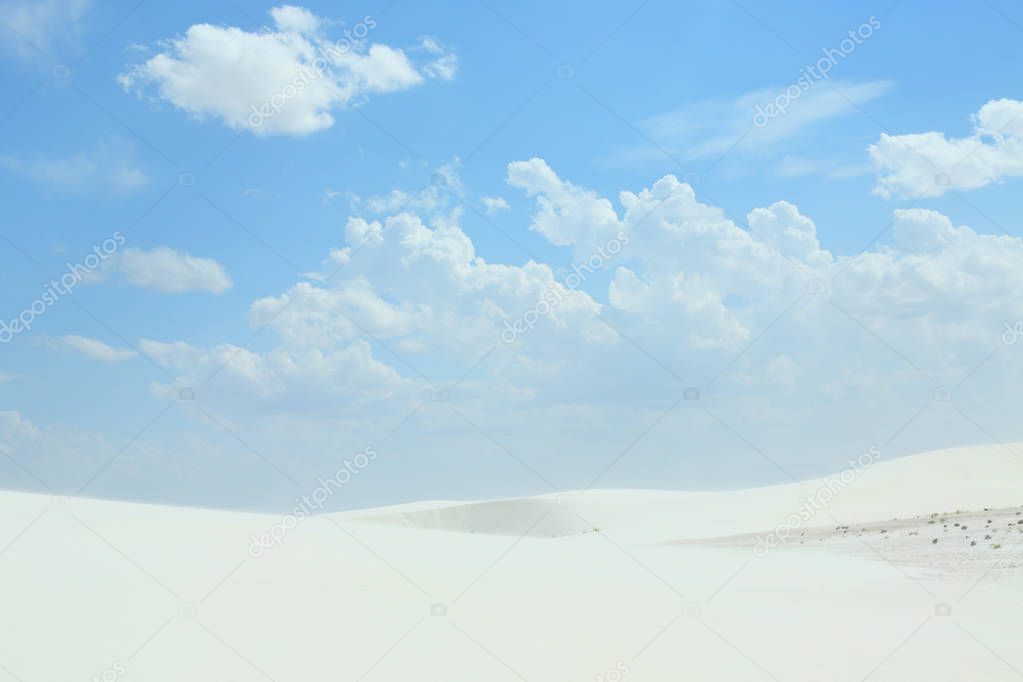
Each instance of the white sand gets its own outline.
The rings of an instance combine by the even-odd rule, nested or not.
[[[794,525],[787,543],[758,558],[752,548],[821,490],[820,481],[725,493],[610,491],[474,503],[426,503],[306,519],[256,559],[249,553],[250,533],[262,534],[282,520],[273,516],[74,499],[67,507],[47,496],[0,492],[0,678],[33,682],[81,680],[446,680],[877,680],[1017,680],[1023,676],[1023,470],[1023,461],[1001,447],[979,447],[937,452],[871,466],[837,491],[826,507]]]

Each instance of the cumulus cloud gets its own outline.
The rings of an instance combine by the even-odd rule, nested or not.
[[[67,194],[92,194],[98,192],[129,193],[145,186],[149,178],[136,162],[134,146],[117,139],[109,139],[96,144],[91,149],[65,156],[18,156],[7,154],[0,155],[0,166],[9,172],[27,179],[42,186],[45,190]]]
[[[556,283],[552,267],[530,261],[522,265],[490,264],[476,253],[475,247],[454,216],[434,217],[431,224],[417,215],[405,212],[379,220],[352,217],[345,227],[347,245],[332,252],[327,268],[331,270],[343,265],[344,278],[333,282],[325,292],[306,288],[307,296],[276,316],[271,326],[295,344],[327,332],[335,340],[369,333],[379,338],[412,341],[419,351],[441,354],[483,350],[493,344],[504,320],[515,318],[531,307]],[[593,327],[590,332],[600,333],[587,309],[601,306],[581,291],[552,311],[548,323],[564,330]],[[281,300],[269,299],[255,303],[252,312],[254,325],[274,314]]]
[[[749,211],[745,230],[719,208],[699,202],[690,186],[668,175],[640,192],[623,191],[619,195],[620,211],[608,199],[560,179],[542,159],[510,164],[509,182],[537,196],[534,227],[555,243],[573,247],[577,258],[614,231],[624,231],[631,239],[608,290],[611,308],[631,313],[627,328],[663,347],[681,362],[693,361],[692,350],[717,351],[739,349],[800,294],[816,301],[807,286],[817,280],[827,284],[830,298],[888,339],[914,349],[923,362],[945,363],[953,351],[990,337],[1007,320],[1016,319],[1014,299],[1023,293],[1023,242],[1012,236],[982,234],[967,226],[954,226],[946,215],[921,209],[895,211],[894,242],[854,256],[837,256],[821,246],[814,222],[785,200]],[[835,311],[818,307],[803,321],[807,335],[834,325],[826,316]],[[838,351],[850,349],[844,341],[833,346]]]
[[[227,345],[204,350],[181,343],[143,342],[142,350],[192,382],[232,357],[218,390],[225,406],[245,403],[256,411],[263,402],[279,411],[309,405],[308,396],[320,396],[323,405],[365,407],[390,395],[409,400],[431,385],[424,375],[441,368],[457,368],[499,346],[505,351],[470,382],[482,401],[549,401],[588,405],[650,367],[650,355],[682,376],[710,378],[716,368],[730,367],[721,384],[762,391],[804,388],[832,401],[854,383],[887,382],[898,372],[915,371],[882,343],[870,348],[873,376],[864,377],[862,350],[864,326],[935,374],[965,367],[1011,316],[1023,289],[1023,242],[1013,237],[984,235],[930,210],[896,211],[893,242],[854,256],[835,255],[821,245],[814,221],[786,200],[750,210],[743,228],[720,208],[700,202],[691,186],[669,175],[638,191],[624,189],[613,200],[560,177],[542,158],[509,163],[507,182],[535,200],[531,226],[552,243],[572,252],[572,267],[563,269],[530,260],[520,264],[491,263],[480,257],[455,212],[424,217],[407,208],[385,217],[349,217],[343,245],[332,251],[323,268],[335,277],[316,276],[251,304],[248,323],[276,339],[272,349],[260,352]],[[505,344],[508,328],[534,312],[527,331]],[[567,272],[593,278],[566,294]],[[648,353],[628,354],[634,343]]]
[[[478,255],[473,244],[452,215],[435,217],[429,221],[406,211],[378,220],[352,216],[345,227],[345,244],[331,252],[323,270],[339,274],[328,282],[300,282],[286,291],[254,301],[249,312],[250,326],[276,338],[276,345],[265,353],[230,346],[202,349],[182,344],[143,340],[140,350],[181,374],[180,385],[200,383],[204,375],[231,359],[207,390],[207,399],[259,409],[294,411],[372,405],[385,398],[397,405],[422,395],[427,386],[420,367],[462,363],[467,356],[481,355],[498,343],[503,325],[533,308],[557,283],[551,266],[530,262],[520,265],[491,264]],[[611,332],[592,315],[602,307],[584,292],[570,294],[540,322],[545,330],[534,339],[537,356],[558,357],[558,342],[575,339],[581,331],[589,343],[609,342]]]
[[[4,43],[20,57],[27,58],[47,58],[57,49],[76,42],[80,36],[82,29],[82,20],[91,7],[91,0],[7,0],[0,4],[0,20],[16,34]]]
[[[456,75],[457,57],[433,39],[425,40],[412,51],[371,41],[370,36],[377,23],[367,16],[335,40],[326,35],[333,23],[301,7],[279,6],[270,11],[275,27],[267,32],[249,32],[236,27],[195,24],[182,35],[166,41],[164,50],[118,76],[123,88],[142,94],[148,92],[197,118],[213,117],[235,130],[247,130],[258,135],[304,135],[331,127],[335,121],[333,111],[358,104],[372,95],[397,92],[419,85],[430,79],[450,80]],[[418,60],[411,52],[422,53],[426,58]]]
[[[926,196],[935,197],[954,190],[971,190],[986,186],[1003,179],[1023,175],[1023,100],[1000,99],[987,102],[973,117],[974,129],[970,136],[952,139],[939,131],[900,135],[882,134],[878,142],[868,148],[877,174],[876,193],[885,198]]]
[[[894,245],[845,260],[849,269],[843,276],[843,295],[852,308],[893,327],[900,319],[923,337],[935,339],[939,333],[947,333],[949,339],[968,337],[979,339],[991,328],[1001,329],[1001,320],[1015,319],[1012,299],[1023,294],[1023,241],[1013,236],[981,234],[967,226],[954,226],[949,218],[933,210],[906,209],[895,211]]]
[[[759,300],[768,311],[779,300],[797,290],[814,271],[826,270],[833,261],[831,254],[819,247],[814,224],[786,201],[753,211],[748,217],[752,230],[767,233],[758,237],[734,223],[721,208],[699,203],[692,187],[669,174],[640,192],[620,191],[621,212],[605,197],[561,179],[542,159],[509,164],[507,181],[537,198],[532,226],[555,244],[572,247],[575,259],[582,260],[617,233],[628,235],[631,243],[616,266],[607,297],[614,309],[630,313],[629,324],[637,324],[660,344],[673,346],[675,356],[683,349],[718,350],[737,349],[751,337],[751,326],[764,311],[728,305],[729,298]],[[795,268],[786,258],[799,264]]]
[[[836,256],[820,244],[815,223],[787,200],[751,210],[743,228],[719,208],[700,202],[691,186],[669,175],[638,191],[621,190],[616,201],[560,177],[540,158],[508,164],[507,182],[536,200],[531,227],[552,243],[571,249],[574,267],[556,274],[550,265],[529,261],[520,265],[487,263],[453,215],[425,219],[407,210],[381,219],[350,217],[345,230],[346,244],[332,251],[323,268],[337,277],[315,277],[252,303],[250,325],[276,335],[277,345],[269,354],[229,348],[202,350],[179,346],[143,346],[143,351],[183,370],[213,364],[237,352],[249,396],[327,395],[318,381],[337,372],[332,363],[343,362],[354,395],[354,377],[363,377],[366,395],[409,390],[422,381],[418,368],[455,365],[496,345],[506,327],[565,287],[566,273],[606,273],[604,288],[580,287],[544,309],[505,357],[504,368],[516,367],[516,382],[490,375],[506,391],[520,396],[572,392],[599,394],[593,383],[630,371],[617,360],[624,344],[636,343],[678,371],[706,372],[706,364],[721,364],[753,343],[770,348],[759,335],[799,300],[777,347],[758,369],[746,368],[743,383],[788,386],[853,361],[860,348],[841,339],[835,320],[850,322],[809,288],[814,281],[826,282],[827,294],[847,313],[887,338],[915,338],[913,351],[921,364],[940,365],[957,353],[969,358],[986,332],[1011,315],[1023,283],[1023,242],[1013,237],[984,235],[931,211],[896,211],[893,242],[856,256]],[[821,336],[832,338],[827,356],[806,347],[821,342]],[[594,380],[592,366],[617,366]],[[604,246],[620,243],[613,257]],[[300,391],[299,379],[313,381]]]
[[[559,178],[543,159],[534,158],[509,164],[507,178],[510,185],[524,190],[526,194],[537,198],[538,211],[533,216],[531,228],[540,233],[554,244],[561,246],[572,245],[585,248],[591,245],[594,241],[607,240],[619,230],[619,219],[610,201],[600,197],[596,193]]]
[[[297,347],[327,347],[352,340],[366,334],[385,337],[403,336],[416,329],[421,315],[429,315],[429,310],[411,303],[392,303],[381,298],[364,278],[349,279],[341,286],[326,289],[307,283],[300,283],[280,297],[269,297],[255,301],[250,310],[250,322],[255,329],[270,325],[286,343]]]
[[[126,248],[110,257],[104,264],[103,275],[117,274],[129,284],[166,293],[179,293],[191,291],[206,291],[219,294],[232,287],[233,283],[223,266],[214,259],[193,256],[161,245],[149,251],[132,247]]]
[[[340,447],[360,449],[401,427],[387,446],[439,465],[476,460],[464,457],[489,441],[465,442],[470,430],[456,413],[429,400],[434,386],[449,388],[454,406],[510,451],[521,453],[546,474],[548,464],[568,473],[558,484],[577,487],[621,453],[644,427],[655,424],[628,456],[644,458],[659,475],[680,464],[680,448],[716,453],[733,464],[736,435],[720,427],[721,442],[700,425],[713,419],[681,399],[686,386],[698,387],[703,406],[765,451],[784,450],[783,458],[804,456],[826,469],[842,465],[852,443],[883,442],[934,397],[935,385],[957,386],[957,405],[974,412],[961,396],[969,389],[1003,402],[984,412],[985,427],[1008,438],[1019,419],[1014,390],[1020,373],[991,356],[1008,320],[1018,319],[1023,290],[1023,241],[958,225],[934,210],[897,210],[893,237],[858,255],[841,255],[824,247],[813,219],[787,200],[749,209],[742,225],[719,207],[700,201],[692,187],[672,175],[608,196],[561,176],[542,158],[508,164],[507,182],[534,202],[530,222],[537,233],[573,261],[565,268],[525,258],[493,263],[481,256],[455,211],[350,215],[320,271],[251,301],[247,324],[261,335],[258,348],[175,337],[140,340],[139,350],[175,377],[150,389],[161,400],[177,399],[183,386],[195,389],[200,406],[262,450],[269,441],[309,462],[332,462]],[[939,418],[941,428],[973,424]],[[12,417],[7,430],[31,429]],[[528,319],[520,333],[507,335],[509,327]],[[654,473],[642,484],[659,484]],[[673,403],[681,407],[660,419]]]
[[[60,338],[54,344],[57,348],[77,352],[88,358],[109,364],[122,362],[134,358],[137,354],[129,349],[118,349],[98,340],[77,335],[68,335]]]

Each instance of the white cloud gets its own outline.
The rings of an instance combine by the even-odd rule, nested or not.
[[[486,214],[491,215],[496,214],[497,212],[510,210],[510,204],[502,197],[491,197],[487,196],[481,198],[480,202],[483,207]]]
[[[452,80],[457,73],[458,63],[457,55],[450,49],[442,45],[435,37],[425,37],[421,40],[420,48],[435,58],[423,66],[423,72],[432,77],[444,80]]]
[[[407,391],[411,383],[392,367],[374,357],[369,343],[363,340],[355,340],[340,347],[330,344],[303,343],[295,345],[285,343],[269,351],[259,352],[230,344],[223,344],[210,349],[197,348],[181,341],[168,343],[144,339],[139,344],[141,352],[180,376],[177,385],[156,385],[153,392],[162,399],[173,399],[179,396],[179,385],[201,387],[206,400],[220,411],[235,415],[249,413],[265,414],[282,413],[319,415],[343,405],[353,409],[361,404],[388,400],[398,391]],[[223,405],[232,405],[229,411],[222,410]],[[207,386],[206,380],[216,377]]]
[[[167,293],[179,293],[191,291],[207,291],[219,294],[232,287],[233,283],[223,266],[213,259],[194,256],[163,246],[147,251],[136,248],[126,248],[110,257],[104,265],[103,274],[118,273],[131,285]]]
[[[408,192],[396,189],[385,195],[377,195],[363,198],[355,195],[351,196],[351,207],[358,211],[364,211],[375,214],[391,214],[400,212],[404,210],[434,212],[440,208],[447,205],[446,196],[438,189],[432,186],[415,192]]]
[[[12,374],[0,372],[0,385],[8,383],[15,381],[18,377]]]
[[[588,293],[577,291],[536,319],[532,329],[504,351],[501,362],[478,370],[471,387],[483,406],[494,400],[569,402],[583,407],[652,367],[644,353],[629,355],[633,343],[682,375],[708,379],[713,367],[723,367],[752,342],[764,357],[757,364],[745,353],[720,386],[741,386],[764,398],[773,388],[826,390],[820,400],[833,400],[851,380],[850,367],[863,363],[864,330],[807,288],[812,279],[829,282],[828,297],[895,347],[903,348],[936,375],[946,367],[965,368],[985,342],[995,339],[1023,294],[1023,243],[1014,238],[983,235],[928,210],[897,211],[894,243],[854,256],[836,256],[820,245],[815,223],[787,201],[749,211],[745,230],[720,208],[700,203],[691,187],[669,175],[638,191],[621,191],[616,202],[559,177],[542,158],[508,164],[508,182],[536,200],[531,226],[553,244],[569,248],[582,266],[610,240],[625,236],[628,246],[601,264],[611,278]],[[243,402],[250,409],[294,410],[316,394],[327,405],[368,408],[386,395],[411,400],[429,385],[419,369],[459,368],[500,343],[506,323],[520,318],[556,286],[554,270],[544,263],[498,264],[482,260],[454,213],[425,219],[407,210],[381,219],[349,218],[343,246],[333,251],[323,270],[338,274],[328,282],[322,275],[251,304],[249,324],[276,337],[276,346],[264,353],[226,345],[210,349],[144,342],[143,351],[181,373],[185,385],[234,355],[218,391],[225,410]],[[912,371],[886,345],[875,343],[868,356],[877,372],[871,377],[855,375],[856,384],[890,381],[894,373]],[[778,315],[801,300],[780,323]]]
[[[837,310],[807,292],[810,280],[831,281],[829,295],[844,309],[892,343],[912,350],[920,363],[939,365],[983,338],[1010,316],[1023,289],[1023,243],[1014,238],[983,235],[931,211],[897,211],[894,243],[856,256],[836,256],[820,245],[815,222],[784,200],[749,212],[745,230],[719,208],[700,203],[691,187],[670,175],[637,192],[621,191],[617,203],[559,177],[542,158],[508,164],[508,182],[536,200],[531,226],[553,244],[570,248],[579,265],[620,234],[629,241],[621,253],[602,262],[611,279],[603,293],[574,293],[541,317],[505,362],[517,367],[516,378],[489,376],[505,390],[520,395],[596,391],[593,366],[612,367],[626,374],[636,370],[621,362],[622,341],[597,315],[604,317],[655,356],[681,372],[703,373],[743,349],[800,297],[806,300],[779,334],[781,347],[759,340],[769,354],[762,367],[739,371],[749,385],[791,385],[823,375],[843,382],[840,368],[859,352]],[[344,246],[332,252],[324,271],[339,273],[330,282],[300,282],[281,294],[253,302],[249,325],[273,332],[280,344],[269,354],[244,351],[239,364],[252,396],[301,396],[298,378],[321,379],[307,367],[344,361],[345,371],[372,381],[361,388],[349,382],[350,391],[410,390],[422,378],[390,353],[413,353],[428,366],[454,365],[497,344],[505,325],[536,306],[555,283],[554,269],[543,263],[491,264],[480,257],[454,214],[434,216],[429,222],[407,210],[380,220],[353,217],[347,222]],[[153,352],[184,371],[229,355],[233,349],[192,350],[194,357],[177,363],[169,359],[187,352],[176,346]],[[885,362],[899,359],[881,344],[875,351]],[[357,345],[368,340],[387,344],[380,348]]]
[[[323,196],[321,202],[325,206],[330,205],[334,199],[346,193],[329,187],[324,188]]]
[[[161,400],[176,398],[182,385],[196,388],[204,408],[263,451],[265,437],[305,461],[333,462],[340,448],[377,442],[402,424],[388,447],[412,449],[427,465],[415,471],[416,486],[456,461],[483,444],[463,440],[471,431],[447,405],[424,404],[430,386],[450,386],[453,404],[502,445],[527,457],[544,473],[549,460],[568,476],[592,477],[649,425],[656,424],[629,455],[656,469],[664,459],[678,466],[680,442],[695,453],[715,452],[732,466],[736,436],[686,404],[660,419],[687,386],[701,387],[704,406],[762,450],[818,462],[834,453],[830,465],[840,466],[851,450],[887,439],[934,397],[934,385],[958,386],[955,405],[974,415],[967,391],[1001,401],[982,413],[985,427],[1009,439],[1018,428],[1020,370],[990,354],[1023,298],[1023,240],[980,233],[931,210],[896,211],[893,240],[856,255],[837,255],[822,246],[814,220],[785,200],[747,211],[748,230],[718,207],[699,202],[692,188],[671,175],[609,197],[561,177],[541,158],[509,163],[507,181],[535,201],[531,223],[539,235],[570,253],[583,268],[611,235],[624,244],[582,288],[536,317],[530,330],[506,344],[501,336],[507,322],[525,317],[555,286],[555,268],[529,259],[498,263],[482,258],[455,213],[352,216],[318,276],[301,279],[251,303],[248,323],[261,332],[259,349],[224,343],[201,345],[176,338],[140,341],[139,349],[176,377],[151,389]],[[973,426],[948,411],[937,414],[938,427]],[[827,283],[827,293],[815,295],[807,285],[817,278]],[[710,427],[718,429],[724,441],[706,441]],[[557,483],[570,487],[590,482],[569,477]]]
[[[58,348],[75,351],[91,359],[110,364],[125,361],[135,357],[136,353],[129,349],[118,349],[98,340],[76,335],[67,335],[58,339],[54,345]]]
[[[955,190],[971,190],[986,186],[1005,178],[1023,176],[1023,101],[1001,99],[987,102],[973,118],[974,130],[971,135],[961,138],[950,138],[939,132],[898,135],[882,134],[878,142],[868,149],[877,173],[876,193],[885,198],[926,196],[933,197]]]
[[[465,197],[466,190],[458,171],[462,161],[456,157],[435,167],[422,163],[422,169],[430,173],[430,179],[428,184],[413,191],[394,189],[386,194],[363,197],[349,192],[350,206],[355,212],[365,212],[381,215],[390,215],[406,211],[411,212],[422,212],[433,215],[449,210],[457,202],[455,197]],[[324,196],[327,203],[340,193],[328,189]]]
[[[7,46],[20,56],[29,59],[36,59],[53,56],[54,51],[77,41],[82,31],[82,21],[91,6],[91,0],[8,0],[0,4],[0,21],[4,22],[17,35],[4,38]]]
[[[789,103],[784,114],[771,118],[764,125],[754,125],[758,107],[764,107],[786,91],[784,87],[762,89],[744,94],[733,100],[713,100],[700,102],[648,119],[643,126],[647,133],[664,148],[684,159],[713,159],[724,154],[744,154],[773,152],[785,144],[805,140],[820,123],[855,113],[858,109],[888,93],[894,85],[888,81],[850,82],[845,81],[818,82]]]
[[[178,369],[186,368],[199,353],[199,351],[186,342],[180,341],[167,343],[142,338],[139,342],[139,350],[150,358],[167,367]]]
[[[572,245],[585,249],[597,242],[606,241],[619,230],[619,219],[610,201],[600,197],[594,192],[560,179],[541,158],[533,158],[529,160],[510,163],[508,167],[508,181],[510,185],[524,190],[528,196],[536,196],[539,210],[534,214],[531,229],[541,233],[554,244],[561,246]]]
[[[270,9],[270,14],[278,28],[284,32],[303,34],[316,34],[324,21],[308,10],[299,6],[285,5]]]
[[[489,264],[476,254],[474,245],[452,217],[435,216],[433,227],[412,213],[400,213],[379,221],[352,217],[345,228],[346,245],[333,251],[324,268],[329,273],[345,265],[328,285],[300,282],[280,295],[259,299],[250,306],[249,325],[276,337],[278,344],[269,351],[257,352],[226,345],[209,350],[143,340],[140,350],[182,374],[179,385],[195,385],[228,359],[233,358],[206,392],[208,399],[263,410],[337,409],[376,404],[386,398],[398,406],[423,394],[422,375],[401,359],[413,353],[424,365],[481,354],[498,342],[504,319],[515,319],[534,306],[556,282],[550,266],[529,262],[521,266]],[[541,322],[547,331],[536,338],[548,355],[557,356],[557,339],[572,338],[581,330],[593,342],[611,335],[589,310],[601,307],[586,294],[579,293],[565,300]]]
[[[416,51],[425,52],[431,61],[419,64],[403,49],[369,41],[368,36],[377,24],[369,16],[349,31],[358,39],[343,38],[335,42],[324,34],[330,22],[301,7],[283,6],[270,10],[275,28],[267,32],[249,32],[239,28],[197,23],[187,29],[184,35],[166,41],[165,50],[118,76],[123,88],[141,93],[153,86],[155,96],[198,118],[214,117],[235,130],[248,130],[258,135],[304,135],[331,127],[334,122],[333,111],[358,104],[371,95],[407,90],[432,78],[453,79],[458,58],[434,41],[424,42]]]
[[[786,201],[752,210],[746,218],[753,234],[734,223],[721,209],[697,202],[691,188],[669,175],[638,193],[620,192],[621,214],[608,199],[562,180],[540,159],[509,165],[509,182],[538,197],[533,226],[555,243],[573,247],[577,260],[613,231],[625,230],[632,242],[623,254],[607,295],[612,309],[631,313],[627,321],[616,321],[683,367],[705,353],[739,349],[806,289],[810,279],[834,280],[830,285],[833,300],[895,345],[912,350],[920,363],[945,366],[958,351],[964,363],[978,351],[970,343],[998,343],[993,331],[1002,329],[1003,321],[1018,319],[1013,298],[1023,295],[1023,242],[1013,237],[980,234],[968,227],[954,227],[948,218],[932,211],[896,211],[894,244],[853,256],[835,256],[820,245],[814,223]],[[834,308],[804,312],[804,338],[819,338],[822,329],[834,327]],[[847,340],[834,340],[831,358],[811,353],[792,360],[817,364],[818,372],[831,373],[841,353],[853,351]],[[803,342],[789,338],[799,348]]]
[[[51,191],[69,194],[92,194],[98,192],[128,193],[141,188],[147,184],[148,178],[144,171],[136,164],[134,146],[117,139],[109,139],[98,143],[92,149],[68,156],[48,157],[39,156],[28,158],[4,154],[0,156],[0,167],[38,184]]]
[[[405,336],[418,326],[421,317],[430,315],[429,309],[410,304],[396,304],[383,300],[364,278],[349,279],[341,286],[328,289],[320,288],[307,283],[298,284],[281,297],[269,297],[255,301],[251,306],[250,319],[253,329],[268,325],[279,333],[283,340],[296,347],[327,347],[358,338],[368,331],[374,335],[386,337]],[[292,298],[297,300],[289,305]]]

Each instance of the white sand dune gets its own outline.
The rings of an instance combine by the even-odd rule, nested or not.
[[[541,497],[468,503],[446,503],[427,509],[400,510],[356,517],[361,521],[418,529],[488,534],[550,538],[581,534],[593,530],[574,508],[575,496],[565,496],[564,508],[558,508],[558,497]]]
[[[82,679],[199,680],[669,680],[1012,680],[1023,678],[1023,461],[1004,447],[976,447],[937,452],[871,465],[839,484],[813,481],[736,492],[590,491],[512,500],[422,503],[308,518],[285,530],[281,517],[80,499],[64,500],[32,494],[0,493],[0,678],[37,682]],[[762,556],[753,551],[758,542],[784,526],[789,538]],[[281,542],[252,548],[252,538],[274,530]]]
[[[768,531],[801,507],[801,500],[820,492],[825,486],[820,480],[731,492],[604,491],[570,492],[561,496],[565,504],[571,499],[572,509],[559,509],[557,496],[468,503],[444,502],[411,505],[338,516],[408,528],[545,537],[579,534],[597,528],[646,542]],[[844,486],[839,472],[832,476],[834,495],[825,512],[816,513],[804,526],[835,526],[837,521],[868,522],[925,515],[932,512],[1005,507],[1023,503],[1023,459],[1002,446],[944,450],[860,467],[850,467],[851,482]]]

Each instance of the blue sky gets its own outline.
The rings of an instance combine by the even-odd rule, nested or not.
[[[116,233],[124,238],[103,264],[0,347],[0,485],[225,507],[284,505],[348,455],[376,446],[381,454],[332,504],[341,508],[438,497],[485,497],[587,487],[731,488],[832,471],[873,444],[892,456],[934,447],[1019,439],[1013,383],[1020,365],[1001,335],[1020,318],[1019,175],[1023,175],[1019,45],[1023,13],[998,1],[937,11],[916,1],[845,4],[726,2],[684,7],[673,3],[307,3],[302,7],[240,2],[176,3],[6,0],[0,4],[3,105],[0,109],[2,319],[14,320],[62,273]],[[500,335],[571,270],[625,231],[629,241],[520,338],[505,344]],[[347,33],[361,38],[257,129],[246,116]],[[753,118],[853,31],[862,36],[761,128]]]

